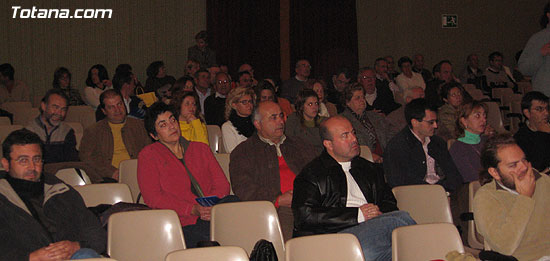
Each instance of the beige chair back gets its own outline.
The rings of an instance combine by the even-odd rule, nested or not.
[[[137,178],[138,159],[130,159],[120,162],[119,167],[119,183],[122,183],[128,185],[132,194],[133,202],[138,203],[143,203],[143,199],[141,196],[139,202],[137,200],[140,194],[140,190]]]
[[[87,174],[83,169],[79,169],[80,171],[80,176],[79,174],[76,170],[75,168],[66,168],[64,169],[58,170],[55,175],[56,177],[60,179],[64,182],[72,186],[80,186],[90,184],[92,184],[91,180]]]
[[[482,249],[484,248],[484,237],[480,234],[478,232],[476,228],[475,221],[473,220],[469,220],[468,223],[468,244],[471,248]],[[475,194],[477,191],[481,186],[479,181],[474,181],[469,183],[469,212],[473,213],[473,203]]]
[[[78,151],[80,144],[83,134],[83,127],[81,123],[79,122],[64,122],[67,124],[74,130],[76,139],[76,148]]]
[[[369,147],[365,145],[361,145],[360,148],[360,157],[361,157],[371,162],[374,162],[373,159],[372,153]]]
[[[95,119],[95,111],[89,106],[85,105],[81,105],[79,106],[69,106],[65,120],[65,121],[72,122],[79,122],[83,125],[82,126],[84,129],[92,125],[96,122]]]
[[[11,113],[14,113],[22,108],[32,108],[32,106],[31,102],[5,102],[1,104],[0,108],[7,111]]]
[[[2,127],[7,125],[11,125],[11,122],[9,118],[7,117],[0,117],[0,126],[2,126]]]
[[[286,242],[286,261],[307,261],[330,260],[364,261],[364,256],[359,241],[354,235],[345,233],[338,233],[336,234],[329,234],[309,236],[294,238]]]
[[[5,139],[11,132],[24,128],[22,125],[6,125],[0,127],[0,142],[3,143]]]
[[[271,202],[265,201],[248,201],[244,202],[228,203],[215,205],[212,209],[211,216],[211,240],[217,241],[222,245],[229,245],[242,247],[249,254],[250,254],[256,242],[261,239],[267,240],[273,243],[279,260],[284,260],[284,243],[278,216],[275,207]]]
[[[177,261],[190,260],[213,261],[248,261],[249,259],[247,253],[241,247],[233,246],[218,246],[214,247],[209,247],[179,250],[169,253],[166,257],[165,261]]]
[[[456,228],[453,224],[445,223],[435,223],[433,224],[423,224],[408,226],[404,226],[394,229],[392,233],[392,261],[411,261],[444,260],[447,253],[455,250],[464,254],[464,248],[459,234]]]
[[[407,211],[410,215],[418,224],[435,223],[440,223],[444,222],[449,223],[453,223],[448,198],[443,187],[439,185],[433,185],[425,184],[423,185],[411,185],[394,187],[392,190],[397,201],[397,205],[400,210]]]
[[[224,172],[225,175],[227,179],[230,184],[230,194],[233,195],[234,195],[233,191],[231,187],[231,182],[229,169],[230,155],[229,153],[218,153],[214,154],[218,163]]]
[[[14,124],[18,125],[22,125],[25,126],[29,124],[31,120],[35,119],[40,113],[38,109],[39,108],[26,107],[22,107],[17,110],[17,111],[13,112]]]
[[[130,191],[126,184],[112,183],[105,183],[101,184],[92,184],[81,186],[75,186],[74,189],[78,191],[84,200],[86,207],[93,207],[102,204],[115,204],[119,202],[123,202],[132,203],[132,199]]]
[[[475,100],[481,100],[485,98],[486,97],[481,90],[477,89],[471,89],[473,90],[469,90],[468,92],[472,97]]]
[[[222,135],[220,127],[217,125],[207,125],[208,139],[211,148],[213,153],[225,153],[225,149],[223,148]]]
[[[477,89],[477,87],[473,84],[463,84],[462,86],[464,87],[465,91],[468,91],[466,92],[471,93],[471,91]]]
[[[164,260],[167,254],[173,251],[186,248],[181,225],[178,217],[175,211],[171,210],[140,210],[142,211],[119,212],[110,216],[108,224],[108,239],[107,252],[109,256],[120,261],[151,260]]]
[[[500,110],[498,103],[494,102],[485,102],[488,108],[487,117],[487,123],[493,127],[497,133],[503,133],[507,132],[504,126]]]

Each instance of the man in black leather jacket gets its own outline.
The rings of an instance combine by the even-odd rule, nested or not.
[[[389,187],[385,182],[381,167],[358,156],[360,149],[351,123],[345,117],[337,116],[330,118],[321,124],[320,132],[325,150],[322,154],[307,165],[295,179],[292,206],[294,217],[294,236],[301,236],[330,233],[350,233],[355,235],[360,241],[366,260],[391,260],[391,236],[393,229],[397,227],[415,224],[407,212],[397,211],[396,201]]]

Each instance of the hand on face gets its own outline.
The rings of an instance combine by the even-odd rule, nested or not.
[[[513,177],[516,190],[520,195],[524,195],[525,196],[530,197],[534,194],[536,185],[535,180],[533,169],[531,163],[527,162],[527,171],[524,173],[513,174],[512,177]]]

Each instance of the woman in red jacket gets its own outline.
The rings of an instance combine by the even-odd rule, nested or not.
[[[138,155],[138,181],[140,189],[146,204],[153,209],[172,209],[178,214],[182,226],[187,247],[195,247],[197,242],[209,240],[210,219],[211,207],[202,206],[197,203],[196,198],[208,196],[216,196],[224,201],[230,190],[228,181],[210,149],[206,144],[199,142],[190,142],[181,136],[180,129],[171,107],[158,101],[150,107],[144,119],[145,128],[151,137],[157,141],[143,149]]]

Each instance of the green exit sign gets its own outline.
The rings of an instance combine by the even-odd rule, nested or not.
[[[454,14],[443,14],[442,17],[442,28],[458,28],[458,15]]]

